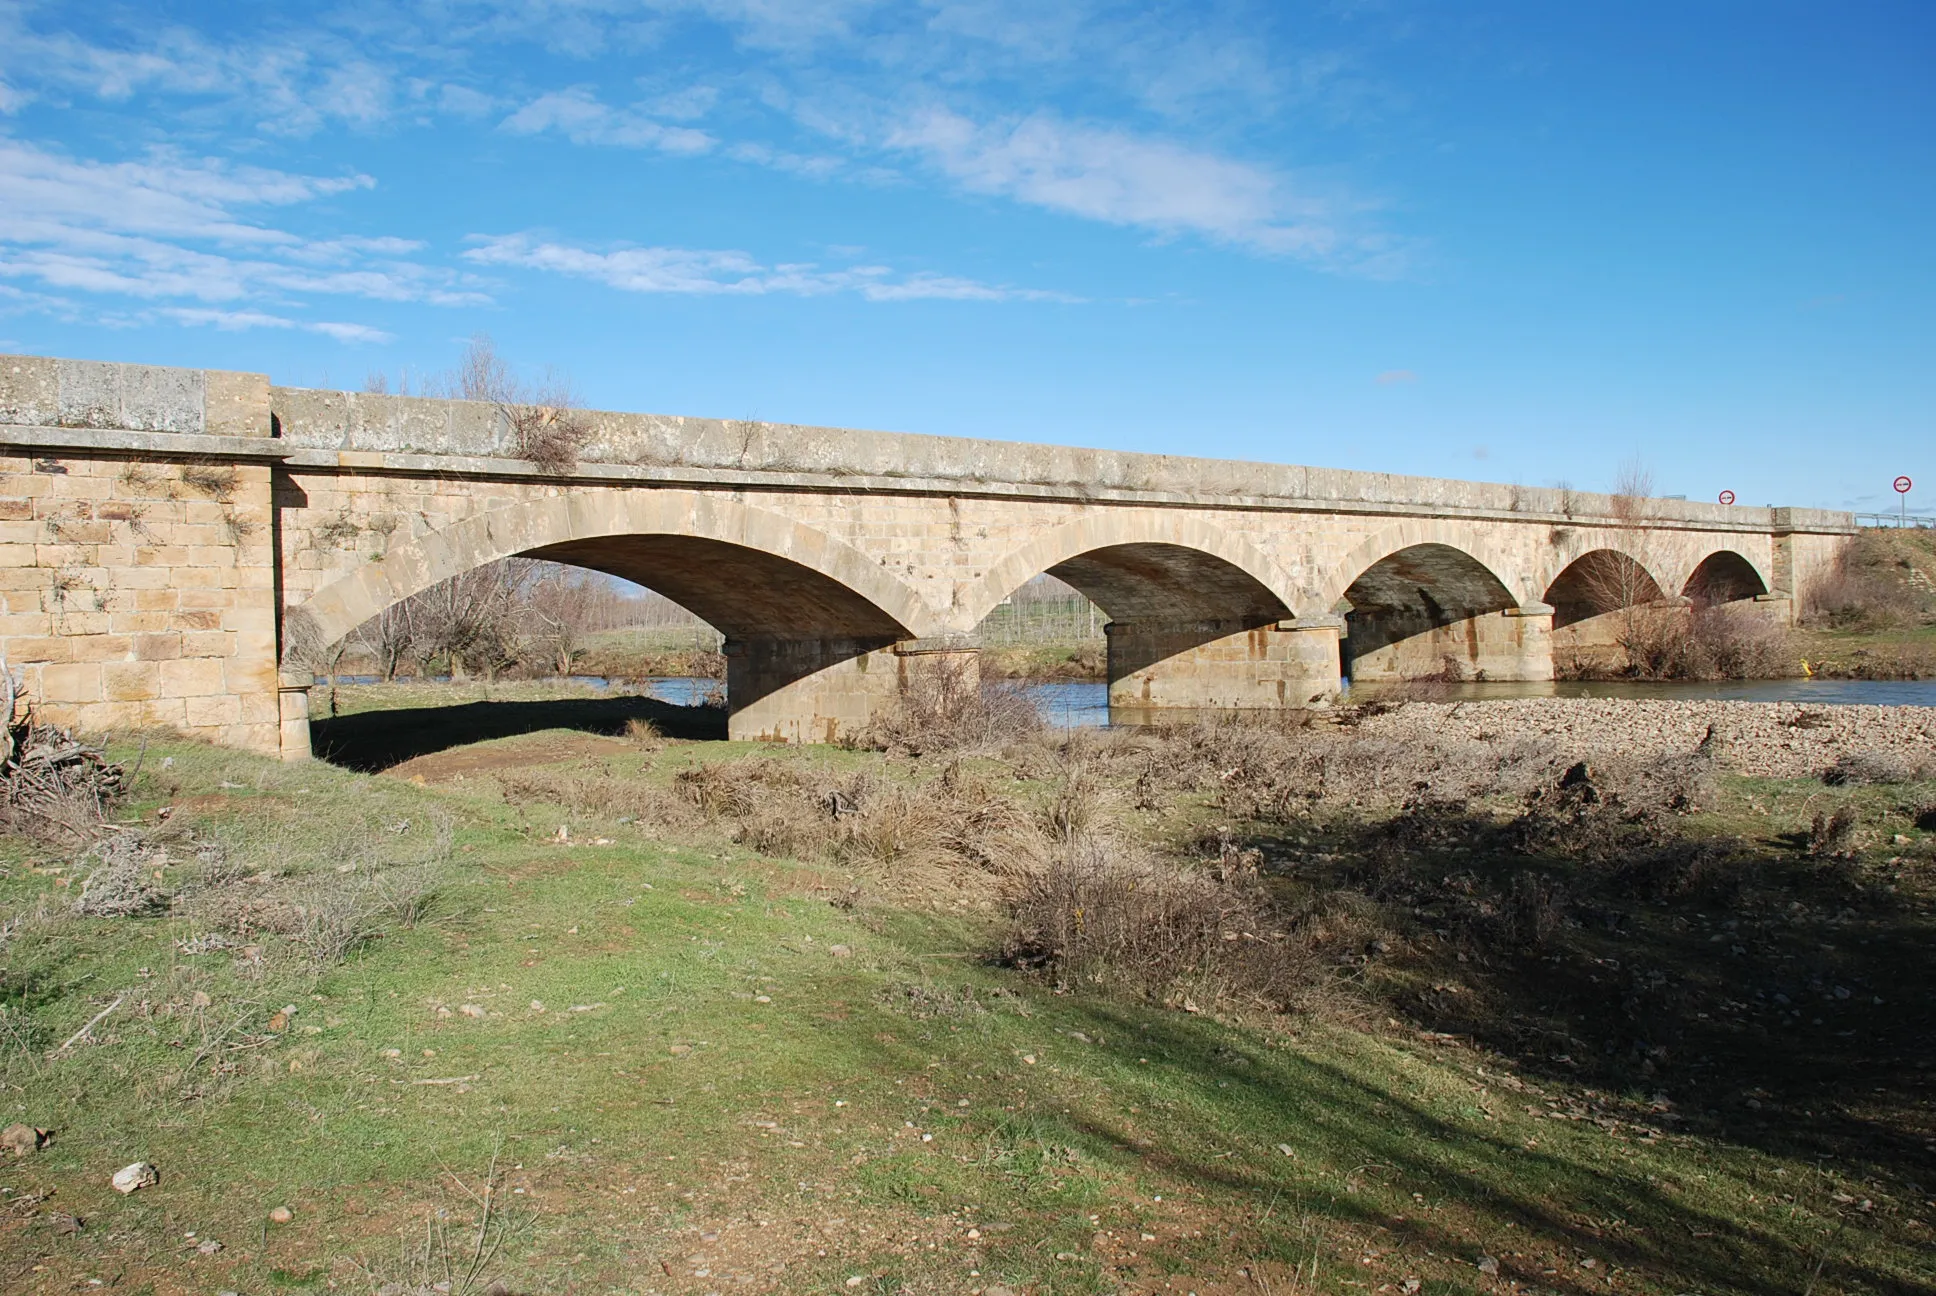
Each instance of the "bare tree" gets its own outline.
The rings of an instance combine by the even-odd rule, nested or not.
[[[617,593],[588,573],[554,567],[534,579],[525,601],[535,633],[533,646],[543,651],[558,676],[570,675],[587,631],[599,628],[608,604],[617,599]]]
[[[415,601],[407,599],[391,606],[359,627],[351,637],[375,662],[379,674],[384,681],[393,680],[403,663],[413,659],[413,652],[419,645],[420,632],[417,623]]]
[[[504,415],[512,431],[518,455],[550,475],[567,475],[576,470],[580,448],[590,439],[591,429],[582,412],[582,404],[568,382],[548,370],[536,384],[527,383],[498,349],[489,335],[481,332],[473,336],[457,366],[446,373],[425,375],[413,382],[407,370],[399,376],[394,389],[398,395],[420,395],[494,404]],[[374,394],[391,394],[392,384],[389,376],[375,371],[366,379],[365,390]]]

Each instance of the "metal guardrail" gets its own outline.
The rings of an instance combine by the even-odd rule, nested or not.
[[[1922,529],[1936,529],[1936,516],[1928,515],[1889,513],[1854,513],[1854,520],[1858,526]]]

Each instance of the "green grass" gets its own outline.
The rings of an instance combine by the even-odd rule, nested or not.
[[[1684,1292],[1913,1292],[1934,1282],[1928,1201],[1841,1164],[1675,1121],[1642,1091],[1599,1091],[1406,1030],[1298,1020],[1273,1028],[1053,987],[989,965],[986,922],[943,908],[830,905],[848,882],[828,867],[767,860],[720,840],[652,841],[635,827],[502,800],[477,782],[428,787],[316,765],[284,766],[176,742],[148,745],[139,817],[169,803],[282,885],[433,863],[445,879],[428,922],[384,931],[341,965],[317,965],[291,937],[262,935],[262,964],[179,948],[209,926],[189,914],[29,926],[0,957],[0,1114],[58,1130],[49,1150],[0,1167],[5,1199],[52,1193],[31,1210],[0,1208],[0,1287],[67,1292],[92,1280],[160,1292],[352,1290],[419,1275],[426,1227],[462,1234],[495,1151],[502,1273],[518,1291],[972,1291],[997,1281],[1039,1293],[1174,1290],[1368,1292],[1418,1276],[1428,1293],[1502,1290]],[[7,842],[0,913],[64,907],[72,861]],[[600,754],[606,769],[663,787],[676,768],[754,749],[684,743],[655,754]],[[1752,804],[1823,805],[1821,788],[1753,784],[1727,812],[1758,819]],[[161,1185],[123,1199],[106,1186],[111,1171],[138,1158],[161,1167]],[[128,998],[87,1043],[51,1058],[53,1048],[124,991]],[[539,733],[496,743],[512,768],[545,760]],[[798,751],[783,757],[861,767],[879,757]],[[79,1235],[57,1235],[34,1211],[84,1216]],[[1502,1280],[1479,1274],[1482,1253],[1498,1258]],[[201,1257],[187,1233],[225,1246]]]

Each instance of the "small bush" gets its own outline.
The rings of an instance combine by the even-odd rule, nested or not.
[[[1808,852],[1812,857],[1844,859],[1854,856],[1857,825],[1857,817],[1852,807],[1845,805],[1826,815],[1818,811],[1813,818],[1808,840]]]
[[[237,472],[234,466],[226,464],[204,463],[190,463],[182,468],[181,480],[188,487],[212,498],[225,499],[233,492],[237,481]]]
[[[1011,899],[1012,928],[1001,957],[1010,965],[1051,971],[1063,984],[1121,985],[1165,1001],[1195,1006],[1190,996],[1236,999],[1279,1011],[1289,1010],[1313,978],[1314,960],[1281,929],[1254,874],[1228,878],[1159,861],[1094,837],[1070,842],[1047,866],[1029,874],[1014,887]]]
[[[662,749],[666,742],[665,736],[652,721],[639,717],[633,717],[627,721],[624,731],[625,739],[642,750],[655,751]]]
[[[1805,624],[1830,628],[1875,631],[1916,624],[1928,615],[1931,598],[1914,584],[1918,558],[1926,567],[1930,561],[1926,550],[1917,552],[1911,537],[1866,530],[1851,541],[1833,567],[1813,581],[1803,593],[1801,614]]]
[[[1039,736],[1045,726],[1032,700],[1017,686],[1006,683],[983,683],[974,669],[949,662],[921,663],[910,675],[897,701],[849,741],[851,746],[875,750],[902,751],[914,755],[976,750],[991,750]]]
[[[1902,753],[1883,750],[1865,750],[1841,754],[1834,765],[1822,773],[1822,781],[1829,786],[1905,784],[1928,778],[1932,772],[1927,762],[1913,762]]]
[[[153,873],[169,859],[166,851],[150,849],[136,833],[119,833],[98,843],[82,857],[82,865],[94,864],[75,903],[75,910],[84,915],[102,917],[123,917],[147,915],[166,907],[168,894],[155,884]]]
[[[592,436],[590,425],[581,412],[567,406],[507,403],[500,406],[511,426],[518,455],[546,474],[564,476],[576,471],[580,451]]]
[[[1528,871],[1521,871],[1514,876],[1509,895],[1510,928],[1515,941],[1532,948],[1544,948],[1564,925],[1566,916],[1565,890],[1556,880]]]

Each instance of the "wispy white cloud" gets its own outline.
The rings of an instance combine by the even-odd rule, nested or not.
[[[29,23],[25,5],[0,6],[0,69],[12,82],[60,94],[85,93],[116,103],[150,92],[220,101],[246,113],[267,131],[302,135],[334,123],[367,127],[386,119],[394,109],[396,78],[389,65],[361,55],[352,43],[325,30],[310,30],[301,36],[256,36],[220,41],[181,25],[143,24],[126,43],[108,44],[73,31]],[[89,23],[88,33],[103,32],[110,24]]]
[[[867,264],[827,269],[813,263],[764,264],[744,251],[656,247],[621,247],[602,251],[519,235],[475,237],[466,258],[479,264],[539,270],[590,280],[630,292],[703,295],[753,295],[784,294],[810,296],[850,293],[878,302],[943,299],[973,301],[1074,301],[1069,295],[989,284],[965,278],[928,273],[900,274],[885,266]]]
[[[1337,205],[1298,191],[1289,178],[1271,169],[1117,129],[1070,123],[1048,114],[983,125],[944,109],[929,109],[890,132],[888,147],[920,154],[968,190],[1002,196],[1071,215],[1168,234],[1192,233],[1269,253],[1329,259],[1350,252],[1357,240],[1343,229]]]
[[[717,143],[712,136],[693,128],[664,125],[635,110],[619,109],[603,103],[587,88],[576,87],[539,96],[505,119],[501,129],[526,136],[554,130],[577,144],[594,144],[633,148],[652,148],[678,155],[708,152]]]
[[[324,321],[307,321],[255,311],[234,312],[199,308],[162,308],[154,313],[177,323],[193,326],[210,326],[223,331],[242,331],[260,328],[314,332],[347,343],[387,343],[395,340],[394,334],[356,323]]]
[[[39,284],[58,293],[84,293],[150,302],[185,301],[204,303],[194,320],[211,324],[220,316],[269,328],[267,313],[233,308],[249,303],[322,296],[459,305],[489,300],[468,276],[412,258],[421,245],[401,238],[354,236],[310,238],[253,219],[255,210],[289,207],[372,187],[368,176],[317,177],[156,152],[141,161],[105,162],[75,158],[0,136],[0,278]],[[348,340],[376,332],[350,323],[313,324],[292,320],[288,325]]]

